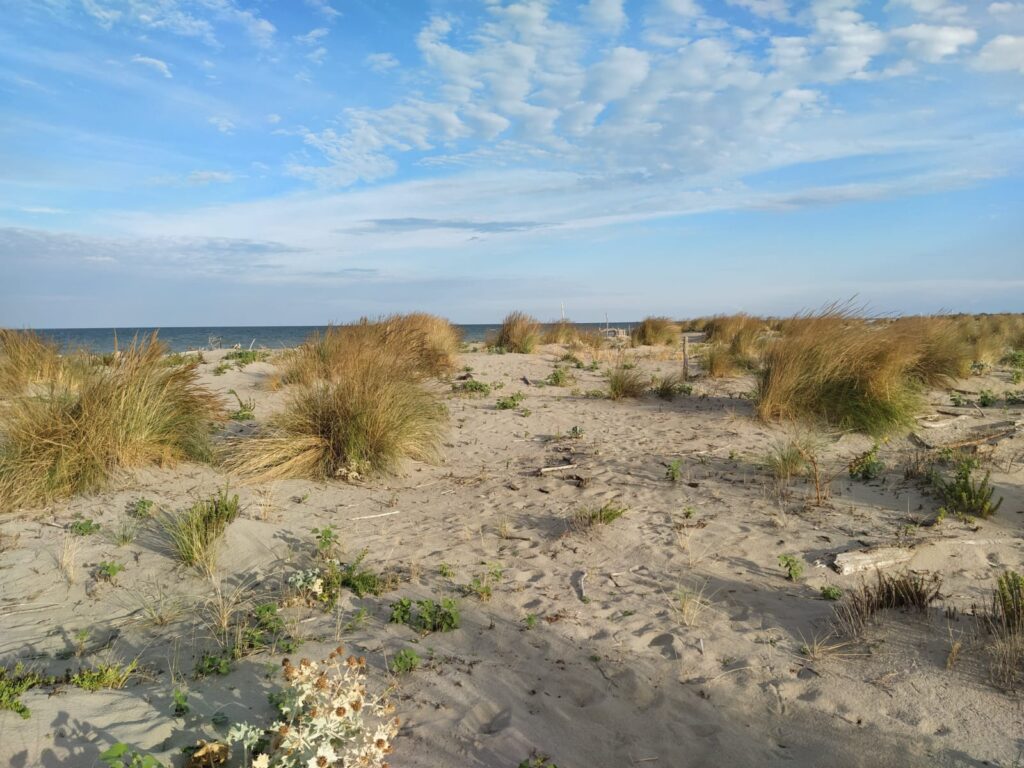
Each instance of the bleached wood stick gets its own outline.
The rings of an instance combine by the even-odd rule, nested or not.
[[[552,472],[570,469],[574,469],[578,467],[578,464],[565,464],[567,465],[562,465],[547,467],[542,467],[538,469],[538,474],[546,474]]]

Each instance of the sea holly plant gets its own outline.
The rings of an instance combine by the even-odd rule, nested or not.
[[[250,724],[237,724],[227,735],[228,742],[242,745],[245,753],[243,764],[248,768],[305,768],[311,766],[383,768],[392,749],[391,742],[398,733],[399,719],[392,717],[393,707],[385,698],[370,696],[366,683],[366,663],[364,657],[344,656],[344,649],[340,647],[320,662],[304,659],[293,665],[287,658],[283,662],[284,689],[273,698],[282,716],[265,731]]]

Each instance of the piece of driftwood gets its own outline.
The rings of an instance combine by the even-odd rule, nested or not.
[[[951,442],[941,442],[935,439],[936,434],[925,436],[915,432],[911,434],[912,438],[921,445],[927,448],[955,449],[979,445],[987,442],[1001,439],[1015,434],[1020,424],[1019,422],[1003,421],[990,424],[972,431],[972,436],[964,439]]]
[[[537,470],[537,475],[544,475],[552,472],[578,468],[578,464],[572,463],[574,464],[568,464],[546,467],[542,467]]]
[[[894,566],[907,562],[913,557],[914,552],[910,549],[895,547],[880,547],[880,548],[841,553],[836,556],[834,566],[836,571],[841,575],[847,575],[863,571]]]

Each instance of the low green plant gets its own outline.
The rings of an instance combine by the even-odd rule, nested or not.
[[[568,364],[577,369],[583,369],[584,365],[580,359],[575,354],[569,353],[565,353],[559,358],[559,362]]]
[[[452,390],[461,394],[487,396],[491,391],[491,386],[484,382],[474,379],[470,379],[453,385]]]
[[[577,425],[572,426],[567,434],[570,439],[579,439],[583,437],[584,432],[583,428]]]
[[[231,672],[232,666],[232,658],[231,654],[216,654],[208,652],[203,652],[195,667],[194,674],[196,678],[201,678],[213,675],[225,676]]]
[[[833,585],[826,585],[821,587],[820,592],[822,598],[826,600],[833,601],[839,600],[842,596],[842,591],[840,588]]]
[[[1005,395],[1005,401],[1007,405],[1024,405],[1024,390],[1016,392],[1007,392]]]
[[[135,751],[127,744],[118,742],[99,755],[99,760],[109,768],[164,768],[164,764],[151,755]]]
[[[628,511],[626,507],[619,505],[614,502],[610,501],[599,507],[586,507],[578,509],[570,516],[569,525],[571,529],[578,531],[586,531],[596,526],[609,524],[622,516]]]
[[[671,482],[675,483],[680,480],[682,473],[682,460],[677,458],[672,460],[666,467],[665,477]]]
[[[188,696],[187,691],[175,688],[172,694],[173,707],[172,711],[175,717],[184,717],[190,713],[191,709],[188,703]]]
[[[979,482],[973,479],[974,464],[962,462],[957,468],[952,479],[946,480],[937,474],[933,475],[933,483],[943,503],[939,511],[939,516],[953,515],[960,519],[979,518],[986,519],[994,515],[1002,504],[1003,498],[993,501],[995,488],[989,483],[991,473],[987,472]]]
[[[405,674],[413,672],[421,664],[421,658],[413,649],[402,649],[392,658],[391,665],[391,672],[394,674]]]
[[[234,396],[237,402],[238,406],[237,410],[229,414],[229,418],[236,421],[247,421],[255,418],[254,413],[256,404],[254,399],[248,399],[243,401],[234,389],[229,389],[228,393]]]
[[[391,623],[404,624],[424,633],[437,632],[447,632],[458,628],[460,623],[460,615],[457,603],[449,598],[444,598],[439,602],[429,599],[418,600],[414,603],[409,598],[402,598],[393,603],[390,618]]]
[[[212,370],[212,374],[215,376],[223,375],[228,372],[231,368],[230,364],[222,361]]]
[[[113,583],[116,582],[117,575],[125,569],[125,565],[114,561],[101,561],[97,566],[95,573],[97,579]]]
[[[966,399],[960,394],[956,392],[952,392],[950,395],[950,400],[951,404],[955,407],[961,407],[967,404]]]
[[[83,668],[69,677],[68,682],[73,686],[92,692],[104,689],[122,689],[135,673],[138,665],[137,659],[127,664],[121,664],[116,662],[101,664],[92,668]]]
[[[232,350],[225,354],[223,358],[224,361],[232,361],[240,371],[248,365],[255,362],[266,361],[269,357],[269,352],[265,350]]]
[[[531,613],[526,615],[522,621],[525,629],[530,630],[534,629],[537,625],[538,621],[536,614]]]
[[[801,476],[807,473],[809,468],[803,443],[799,438],[783,442],[777,442],[771,449],[765,457],[764,464],[774,477],[781,482],[787,483],[794,477]]]
[[[798,581],[802,576],[804,569],[804,564],[802,560],[794,555],[784,554],[778,557],[779,566],[785,570],[787,575],[787,579],[794,582]]]
[[[322,528],[315,528],[311,530],[315,538],[317,554],[320,557],[326,557],[333,553],[339,543],[339,537],[335,528],[331,525],[327,525]]]
[[[873,480],[881,476],[885,469],[885,465],[879,457],[880,446],[876,442],[870,450],[863,453],[854,459],[849,465],[848,470],[851,478],[866,481]]]
[[[138,519],[147,519],[151,517],[154,509],[154,502],[146,498],[140,498],[128,504],[127,513],[130,517]]]
[[[655,392],[659,398],[671,401],[677,396],[681,395],[688,396],[692,394],[693,388],[686,380],[682,373],[675,373],[659,378],[654,388]]]
[[[528,758],[522,761],[518,764],[517,768],[559,768],[555,763],[551,762],[549,757],[545,755],[535,753]]]
[[[455,570],[450,564],[446,563],[441,563],[438,570],[440,576],[447,579],[452,579],[455,575]]]
[[[990,390],[986,389],[980,391],[978,397],[978,405],[981,407],[990,407],[994,405],[998,402],[998,397]]]
[[[33,688],[54,682],[53,678],[45,678],[37,672],[29,670],[19,661],[11,670],[5,666],[0,668],[0,710],[9,710],[14,712],[24,719],[28,719],[31,713],[28,707],[21,702],[20,698],[22,694]]]
[[[72,522],[68,529],[77,536],[87,536],[92,535],[100,531],[102,526],[89,518],[82,518]]]
[[[1017,635],[1024,635],[1024,576],[1012,570],[1008,570],[998,577],[993,593],[991,615],[993,623],[998,626],[1005,633]]]
[[[571,385],[575,383],[575,379],[566,368],[556,366],[546,379],[546,383],[551,386],[563,387]]]
[[[511,410],[519,407],[524,399],[524,395],[520,392],[516,392],[509,395],[501,397],[496,401],[496,408],[499,410]]]
[[[126,514],[119,519],[117,525],[112,534],[114,542],[119,546],[125,546],[133,542],[137,535],[142,521],[130,514]]]

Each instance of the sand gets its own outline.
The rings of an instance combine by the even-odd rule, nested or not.
[[[637,766],[857,766],[1016,765],[1024,750],[1024,716],[1018,699],[991,681],[988,642],[970,614],[1004,568],[1024,569],[1022,437],[1000,439],[992,458],[992,480],[1005,501],[994,519],[970,525],[953,520],[925,528],[938,503],[903,475],[902,463],[917,446],[905,437],[884,445],[885,477],[866,483],[838,474],[829,501],[818,507],[801,479],[781,498],[761,458],[792,429],[758,423],[748,398],[754,379],[696,380],[690,397],[610,401],[581,394],[605,386],[600,372],[577,370],[574,387],[538,386],[564,349],[549,346],[532,355],[464,354],[460,361],[481,381],[504,386],[486,397],[459,396],[438,383],[451,416],[441,465],[407,464],[400,476],[357,483],[290,481],[261,489],[234,483],[244,505],[242,517],[228,528],[214,580],[179,565],[154,524],[144,524],[134,542],[120,547],[112,538],[128,505],[143,496],[172,511],[224,487],[225,477],[212,467],[182,465],[126,475],[108,492],[5,518],[0,526],[0,664],[21,661],[52,675],[104,660],[138,660],[140,674],[121,690],[89,692],[66,685],[24,693],[31,718],[0,710],[0,764],[15,766],[93,766],[99,753],[118,740],[149,751],[168,765],[183,765],[182,746],[223,736],[229,722],[269,722],[281,653],[269,650],[238,660],[230,674],[196,680],[192,673],[201,651],[216,649],[208,621],[214,595],[238,593],[244,600],[281,599],[287,575],[309,563],[313,528],[336,526],[346,560],[367,549],[365,563],[400,580],[394,592],[360,599],[348,592],[330,614],[294,601],[283,612],[303,647],[290,655],[315,657],[340,643],[368,658],[372,687],[389,686],[403,724],[391,763],[394,767],[514,767],[536,750],[562,768]],[[862,575],[839,576],[829,565],[836,553],[892,544],[912,547],[911,571],[942,576],[941,598],[927,614],[886,612],[859,643],[831,635],[832,607],[820,587],[854,588]],[[269,362],[213,376],[222,353],[205,353],[204,382],[255,400],[257,422],[232,423],[224,433],[253,431],[282,404],[285,393],[268,391]],[[420,637],[410,628],[387,623],[396,598],[458,598],[462,628]],[[1021,417],[1021,409],[949,409],[946,394],[934,393],[931,411],[951,424],[924,430],[935,439]],[[100,523],[100,533],[78,538],[74,584],[61,573],[59,551],[76,516]],[[588,531],[572,531],[567,520],[574,511],[612,501],[628,508],[620,519]],[[824,448],[829,466],[838,467],[872,444],[863,436],[845,435]],[[389,676],[387,661],[404,648],[415,648],[424,662],[413,674]],[[679,370],[680,362],[654,350],[639,350],[638,365],[654,374]],[[473,577],[500,570],[488,601],[462,593]],[[780,554],[798,555],[806,565],[801,580],[789,582],[777,561]],[[94,578],[95,564],[113,559],[126,565],[113,584]],[[963,382],[964,388],[1012,389],[1002,374]],[[518,391],[527,410],[495,410],[496,397]],[[172,691],[188,690],[189,715],[174,717]],[[680,459],[679,481],[666,479],[666,464]],[[538,475],[536,470],[564,463],[577,468]]]

